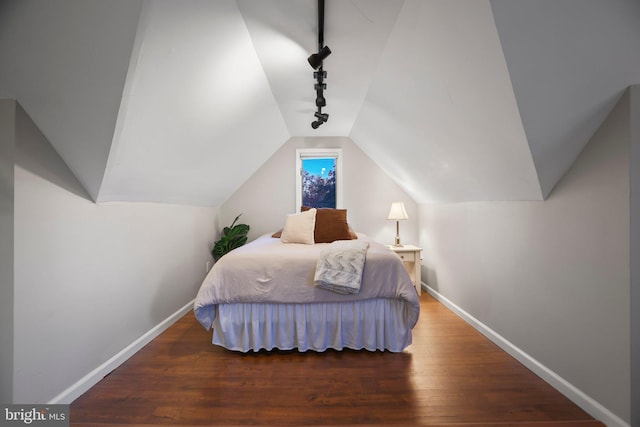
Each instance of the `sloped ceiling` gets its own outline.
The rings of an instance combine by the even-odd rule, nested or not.
[[[122,93],[140,15],[141,0],[90,1],[80,0],[28,1],[0,0],[0,98],[17,99],[93,198],[97,196],[109,154]]]
[[[95,201],[121,200],[166,202],[217,206],[224,202],[258,167],[288,139],[295,136],[348,136],[419,202],[487,200],[540,200],[548,195],[628,85],[640,82],[640,3],[634,0],[349,0],[326,0],[325,42],[334,51],[325,61],[328,122],[315,131],[311,127],[315,97],[313,76],[305,58],[317,49],[317,0],[109,0],[4,0],[0,5],[0,97],[16,98],[31,116]]]
[[[180,1],[151,1],[144,5],[111,152],[99,200],[141,200],[217,206],[226,200],[289,136],[278,106],[271,91],[243,19],[234,1],[193,1],[186,4]]]
[[[406,1],[388,42],[364,104],[350,136],[397,181],[401,182],[418,203],[441,201],[542,199],[541,192],[519,115],[508,72],[489,4],[482,1]]]
[[[557,1],[503,0],[491,0],[495,21],[509,69],[512,83],[530,149],[545,197],[548,195],[607,116],[627,87],[640,82],[640,0],[563,0]]]

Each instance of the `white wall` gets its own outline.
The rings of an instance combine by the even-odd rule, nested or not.
[[[13,171],[15,124],[15,101],[9,100],[0,100],[0,402],[12,402],[13,392],[13,259],[13,214],[14,184]]]
[[[421,244],[425,249],[425,275],[428,285],[626,422],[630,420],[630,321],[629,298],[630,287],[629,124],[629,97],[625,96],[545,202],[492,202],[420,205]]]
[[[122,203],[96,205],[81,194],[82,188],[25,113],[19,108],[16,127],[17,155],[15,170],[15,315],[14,400],[18,403],[36,403],[49,401],[192,300],[205,274],[205,264],[210,258],[209,249],[215,236],[216,209],[173,205]]]
[[[221,206],[220,217],[222,226],[229,225],[238,214],[242,213],[241,221],[251,226],[250,239],[282,228],[287,214],[295,212],[296,148],[343,148],[343,176],[344,206],[348,211],[348,219],[350,224],[356,231],[364,233],[383,243],[393,243],[396,231],[395,222],[386,219],[392,202],[403,201],[410,219],[400,222],[400,235],[404,243],[416,243],[418,236],[418,208],[412,198],[404,191],[348,138],[340,137],[300,138],[290,139],[248,180]]]

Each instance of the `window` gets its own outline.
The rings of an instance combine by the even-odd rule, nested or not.
[[[342,208],[342,149],[296,149],[296,209],[300,209],[301,205],[319,208]]]

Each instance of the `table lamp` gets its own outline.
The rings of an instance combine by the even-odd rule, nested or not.
[[[396,220],[396,234],[394,246],[398,247],[403,246],[400,241],[399,228],[399,220],[404,220],[408,219],[408,216],[404,206],[403,202],[393,202],[390,209],[387,219],[392,220]]]

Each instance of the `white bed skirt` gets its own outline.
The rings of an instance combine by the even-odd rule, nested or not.
[[[244,352],[276,349],[306,351],[324,351],[330,348],[340,350],[346,348],[359,350],[364,349],[371,351],[386,350],[393,352],[402,352],[412,341],[411,326],[407,324],[406,304],[402,300],[384,299],[336,303],[286,304],[239,303],[217,305],[215,319],[213,325],[213,343],[231,350]]]

